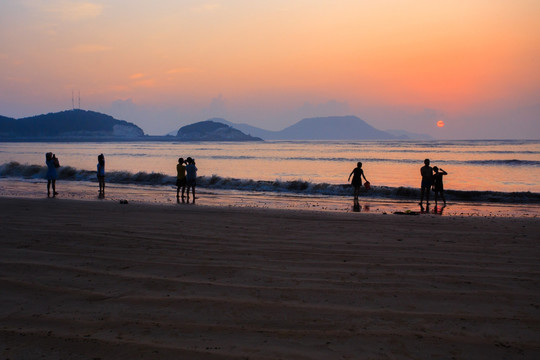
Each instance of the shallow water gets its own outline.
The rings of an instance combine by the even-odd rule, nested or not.
[[[430,158],[432,164],[441,167],[450,174],[444,178],[446,189],[463,190],[511,192],[540,192],[540,141],[510,141],[317,141],[233,143],[188,143],[166,142],[110,143],[0,143],[0,164],[16,161],[22,164],[44,165],[44,153],[50,151],[56,153],[62,165],[81,170],[95,171],[99,152],[105,154],[107,172],[121,171],[135,174],[139,172],[164,174],[174,176],[178,157],[190,157],[196,158],[199,176],[230,178],[246,180],[282,181],[301,180],[315,184],[346,184],[348,176],[358,161],[362,161],[366,176],[373,185],[380,186],[417,188],[420,182],[419,170],[425,158]]]
[[[448,172],[444,182],[449,205],[443,209],[443,214],[506,214],[505,216],[537,216],[540,197],[540,141],[276,141],[245,143],[191,143],[167,142],[73,143],[0,143],[0,195],[42,197],[45,193],[43,179],[45,171],[44,154],[49,151],[56,153],[61,162],[59,186],[63,198],[93,199],[97,196],[95,176],[98,153],[104,153],[106,160],[106,179],[109,192],[107,200],[129,199],[135,201],[163,203],[176,203],[174,184],[178,157],[193,157],[197,160],[198,174],[199,205],[244,206],[319,210],[328,211],[352,211],[351,190],[347,185],[347,177],[358,161],[362,161],[366,176],[373,188],[362,193],[363,211],[377,212],[418,211],[420,171],[424,158]]]

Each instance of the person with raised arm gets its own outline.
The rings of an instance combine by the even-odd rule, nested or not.
[[[47,183],[47,195],[49,198],[51,194],[50,189],[52,184],[53,197],[55,197],[57,194],[55,185],[58,178],[58,174],[57,170],[60,166],[58,158],[51,151],[46,154],[46,159],[47,171],[46,175]]]
[[[441,168],[440,170],[437,166],[434,166],[433,169],[434,172],[433,177],[433,188],[435,200],[435,204],[437,204],[438,196],[439,194],[443,201],[444,205],[446,205],[446,201],[444,195],[443,177],[444,175],[448,175],[448,173]]]

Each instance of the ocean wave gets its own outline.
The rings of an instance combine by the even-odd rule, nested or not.
[[[507,159],[505,160],[473,160],[464,162],[465,164],[484,165],[499,165],[520,166],[540,166],[540,161],[529,160]]]
[[[244,155],[240,156],[218,155],[214,155],[210,156],[199,156],[198,159],[207,159],[232,160],[264,160],[287,161],[340,162],[351,162],[356,163],[359,159],[356,157],[329,157],[325,158],[306,156],[308,157],[286,157],[264,156],[256,156]],[[540,166],[540,161],[531,160],[509,159],[475,160],[450,160],[436,159],[432,159],[432,163],[464,165],[493,166],[510,166],[514,167],[525,166]],[[424,161],[417,158],[413,159],[405,159],[373,158],[365,156],[361,159],[365,163],[373,162],[380,163],[418,164]]]
[[[351,196],[352,190],[350,184],[339,184],[317,183],[301,180],[276,180],[272,181],[248,179],[241,179],[213,175],[197,177],[197,185],[202,188],[211,189],[251,191],[279,193],[292,193],[305,195],[344,196]],[[456,201],[492,202],[511,203],[540,203],[540,193],[524,192],[467,191],[463,190],[444,190],[447,200]],[[106,181],[110,183],[121,184],[175,186],[176,177],[159,173],[151,173],[141,172],[133,173],[125,171],[111,171],[106,173]],[[0,177],[7,178],[40,179],[46,178],[47,166],[20,164],[16,162],[11,162],[0,165]],[[404,187],[372,186],[370,190],[361,189],[361,195],[377,198],[400,199],[417,199],[421,196],[419,188]],[[96,171],[81,170],[68,166],[63,166],[58,170],[59,179],[70,181],[86,181],[97,182]]]

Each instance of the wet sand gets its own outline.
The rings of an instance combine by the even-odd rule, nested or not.
[[[290,193],[205,189],[198,186],[197,191],[197,204],[206,206],[239,207],[266,209],[335,212],[343,213],[348,212],[353,212],[353,197],[333,196],[310,195]],[[495,202],[485,203],[472,201],[468,202],[457,202],[449,200],[447,206],[435,205],[432,197],[429,212],[445,216],[533,217],[540,218],[540,204],[536,203],[531,204],[501,203]],[[100,201],[110,201],[117,202],[125,198],[131,203],[164,204],[170,205],[176,203],[176,187],[155,185],[106,184],[106,197]],[[408,211],[421,212],[421,208],[418,204],[418,199],[395,199],[371,197],[361,193],[360,200],[360,213],[389,214]],[[26,181],[0,178],[0,197],[43,199],[46,195],[46,182],[41,179]],[[60,192],[59,199],[84,200],[94,201],[98,199],[98,187],[96,182],[76,181],[59,181],[56,188]]]
[[[540,359],[540,221],[536,218],[515,218],[391,215],[177,205],[121,204],[111,201],[78,201],[62,199],[22,199],[0,198],[0,304],[0,357],[7,359],[456,359]]]

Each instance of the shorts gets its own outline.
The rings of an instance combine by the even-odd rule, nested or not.
[[[432,185],[432,181],[428,180],[422,180],[421,184],[421,188],[430,188]]]
[[[186,186],[186,178],[184,178],[178,179],[177,177],[176,186],[178,187],[182,187]]]
[[[192,187],[196,186],[196,179],[187,179],[186,184],[187,186],[191,186]]]

